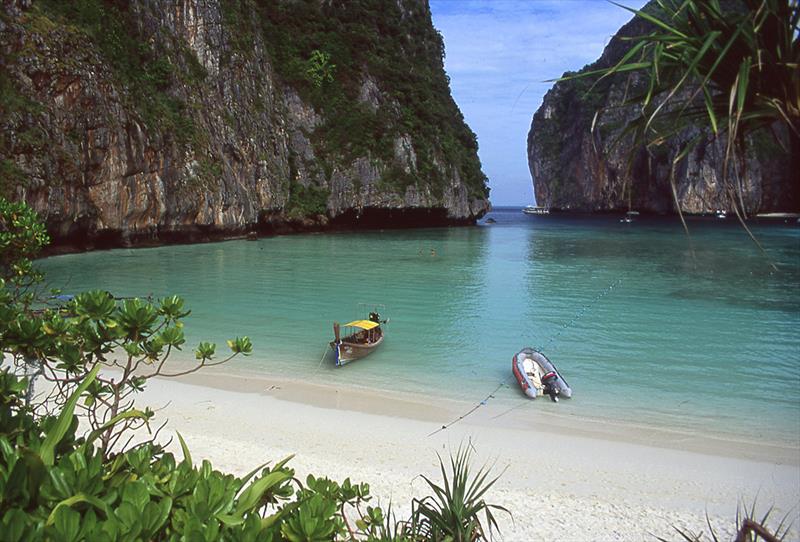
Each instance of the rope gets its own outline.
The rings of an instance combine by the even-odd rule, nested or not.
[[[531,405],[534,402],[526,400],[520,402],[516,405],[497,415],[490,419],[497,419],[519,408]]]
[[[436,430],[426,436],[430,437],[442,431],[447,429],[456,423],[464,419],[482,406],[486,405],[489,399],[494,398],[494,394],[503,387],[507,386],[508,378],[506,381],[502,381],[486,398],[479,402],[467,412]]]
[[[321,358],[316,371],[318,373],[321,368],[321,366],[327,354],[329,349],[330,349],[330,345],[328,344]]]
[[[611,292],[614,288],[622,283],[622,279],[620,278],[607,287],[598,295],[590,301],[584,304],[576,313],[571,320],[564,324],[558,332],[547,341],[546,345],[537,349],[538,351],[543,352],[547,350],[559,337],[564,331],[574,325],[586,312],[590,308],[606,295]]]
[[[607,287],[598,295],[580,309],[570,321],[563,325],[557,334],[550,339],[544,347],[537,349],[541,352],[550,346],[561,334],[565,330],[573,325],[585,314],[587,310],[615,288],[617,286],[622,283],[621,277]],[[507,386],[511,376],[499,384],[488,396],[462,415],[429,434],[428,438],[450,427],[475,412],[481,406],[486,405],[489,399],[494,398],[494,394],[504,386]],[[528,403],[526,402],[513,407],[498,415],[491,419],[496,419]]]

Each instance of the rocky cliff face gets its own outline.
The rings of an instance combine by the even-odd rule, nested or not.
[[[61,2],[57,0],[4,0],[0,22],[0,189],[11,197],[26,200],[43,216],[57,242],[95,246],[185,240],[286,228],[319,228],[357,224],[399,226],[412,219],[419,224],[470,223],[488,210],[488,191],[477,155],[476,141],[450,96],[442,61],[444,44],[432,25],[426,0],[327,2],[320,0],[154,0]]]
[[[634,209],[647,212],[668,213],[676,212],[669,176],[671,162],[686,142],[698,135],[698,131],[688,130],[651,153],[632,145],[632,136],[613,142],[637,114],[636,107],[617,107],[625,98],[625,93],[644,81],[620,75],[603,81],[593,88],[590,78],[557,82],[546,95],[541,106],[534,115],[528,138],[528,158],[537,203],[558,210],[597,212]],[[747,213],[800,210],[797,176],[797,155],[784,151],[770,134],[758,134],[750,140],[738,167],[741,174],[737,181],[741,189],[732,192],[724,181],[722,164],[725,153],[725,140],[711,138],[710,130],[676,170],[677,199],[684,213],[706,213],[719,209],[732,210],[731,194],[740,192]],[[599,60],[582,70],[591,70],[611,66],[621,58],[632,44],[622,37],[640,35],[651,30],[647,22],[635,17],[612,38]],[[594,134],[591,129],[594,114],[602,109]]]

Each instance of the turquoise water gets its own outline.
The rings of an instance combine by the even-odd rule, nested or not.
[[[221,344],[234,335],[250,335],[256,354],[231,366],[316,381],[348,382],[371,388],[479,401],[509,377],[512,355],[524,346],[542,347],[574,389],[574,399],[558,403],[538,402],[536,407],[574,416],[656,426],[694,433],[735,434],[800,446],[800,228],[795,224],[753,224],[753,229],[769,256],[762,255],[734,220],[693,220],[689,242],[675,219],[642,219],[633,224],[620,224],[617,217],[528,217],[517,210],[501,209],[490,214],[497,223],[460,228],[301,235],[197,245],[109,251],[53,257],[39,262],[51,285],[70,293],[92,288],[107,289],[119,296],[180,294],[193,311],[185,325],[190,345],[208,339]],[[366,359],[335,370],[329,357],[321,359],[332,334],[331,323],[361,317],[359,302],[384,304],[390,321],[384,346]],[[512,405],[525,400],[514,386],[499,391],[494,400]],[[780,271],[770,269],[770,258]]]

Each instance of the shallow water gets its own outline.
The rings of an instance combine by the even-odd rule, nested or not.
[[[517,209],[499,209],[490,215],[497,223],[461,228],[300,235],[220,243],[131,250],[127,249],[54,257],[38,262],[52,285],[70,293],[92,288],[106,289],[120,296],[181,294],[193,312],[185,323],[190,346],[211,339],[221,346],[233,335],[249,335],[256,347],[253,357],[236,360],[229,370],[263,371],[285,376],[478,402],[509,379],[512,355],[524,346],[542,347],[574,389],[574,398],[555,404],[538,400],[535,407],[569,416],[649,426],[690,433],[736,436],[794,446],[800,446],[800,228],[795,224],[753,224],[753,230],[767,251],[764,256],[733,220],[691,220],[689,241],[675,219],[641,219],[632,224],[620,224],[617,217],[526,216]],[[359,303],[384,303],[389,322],[385,344],[370,357],[336,370],[324,353],[332,335],[331,322],[366,316]],[[513,385],[503,386],[491,400],[515,405],[525,400]]]

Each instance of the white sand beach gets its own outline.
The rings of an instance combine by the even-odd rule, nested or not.
[[[539,414],[534,406],[510,413],[489,403],[445,430],[429,435],[465,412],[471,405],[414,398],[387,398],[373,392],[265,377],[251,377],[220,372],[198,374],[178,379],[151,380],[136,404],[158,408],[158,420],[170,420],[161,440],[179,431],[187,442],[195,459],[208,458],[218,469],[243,475],[262,463],[295,454],[291,464],[302,481],[308,473],[369,483],[375,500],[385,508],[390,502],[400,518],[407,516],[412,498],[428,494],[420,473],[440,482],[437,453],[445,459],[466,442],[475,447],[475,468],[489,462],[500,478],[485,500],[509,508],[514,518],[499,514],[502,541],[580,541],[681,539],[674,527],[696,532],[707,530],[706,513],[721,540],[732,539],[736,505],[756,503],[761,514],[773,505],[772,519],[777,522],[787,514],[795,525],[786,540],[800,540],[800,450],[758,447],[757,443],[713,441],[610,426],[597,427]],[[170,447],[180,456],[176,438]]]

